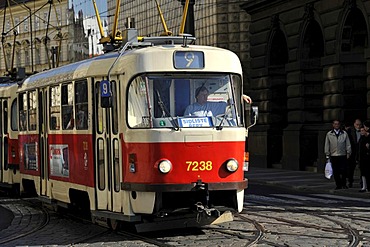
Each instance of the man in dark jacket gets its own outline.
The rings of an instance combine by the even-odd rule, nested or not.
[[[362,122],[360,119],[356,119],[353,124],[353,126],[350,126],[347,130],[351,145],[351,151],[352,149],[351,155],[348,161],[347,172],[348,187],[351,188],[353,185],[354,177],[354,173],[356,166],[358,163],[358,150],[359,142],[361,135],[360,130],[362,126]]]

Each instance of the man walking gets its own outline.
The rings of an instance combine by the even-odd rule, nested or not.
[[[340,120],[334,120],[332,126],[333,128],[326,134],[324,151],[327,159],[330,159],[332,164],[334,178],[336,185],[336,190],[345,188],[344,189],[348,188],[346,185],[347,161],[351,154],[351,144],[347,133],[341,129]]]
[[[354,177],[354,173],[356,166],[358,162],[358,152],[359,142],[361,135],[360,128],[361,130],[362,124],[362,123],[360,119],[356,119],[353,124],[353,126],[352,126],[347,129],[347,133],[349,137],[351,144],[351,153],[350,157],[348,161],[347,174],[348,186],[350,189],[353,185]]]

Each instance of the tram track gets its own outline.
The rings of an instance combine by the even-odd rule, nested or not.
[[[253,246],[259,242],[264,238],[264,234],[266,233],[266,230],[263,225],[258,222],[257,221],[243,216],[239,214],[236,214],[235,217],[240,219],[234,219],[235,221],[237,220],[247,222],[252,225],[253,225],[256,230],[247,230],[244,228],[240,229],[235,227],[230,227],[226,229],[221,226],[203,227],[201,228],[204,229],[222,233],[223,234],[233,236],[239,239],[245,239],[249,240],[249,242],[242,245],[246,247]]]
[[[361,245],[361,241],[363,238],[358,230],[352,227],[348,223],[341,221],[342,217],[357,220],[368,221],[367,217],[362,218],[357,216],[351,216],[344,214],[345,210],[336,210],[331,212],[316,210],[318,209],[295,208],[290,206],[280,207],[273,206],[259,202],[265,208],[245,207],[245,211],[235,215],[234,221],[224,225],[220,225],[206,226],[189,233],[189,237],[179,231],[173,234],[168,234],[164,236],[165,233],[153,234],[145,236],[125,231],[114,232],[128,240],[140,241],[151,245],[164,247],[175,246],[195,246],[197,242],[203,241],[209,245],[219,245],[220,239],[227,239],[227,245],[231,242],[233,246],[256,246],[260,245],[282,247],[293,245],[295,241],[301,238],[314,239],[318,239],[324,242],[335,239],[340,243],[347,242],[347,246],[352,247]],[[274,231],[268,228],[269,224],[274,224],[283,227],[283,230]],[[296,216],[291,218],[278,215],[288,213]],[[283,240],[285,237],[290,238],[291,242]],[[306,222],[300,218],[310,219],[310,221]],[[275,236],[278,241],[270,236]],[[362,212],[360,208],[358,213]],[[312,229],[307,232],[306,229]]]
[[[14,206],[14,202],[20,202],[27,209],[22,211],[24,212],[28,210],[30,213],[30,215],[22,215],[23,220],[29,216],[31,217],[37,214],[40,221],[35,224],[34,221],[27,227],[23,227],[20,232],[19,229],[13,231],[12,227],[10,226],[7,231],[0,232],[0,246],[25,237],[40,231],[48,225],[50,220],[50,216],[48,211],[42,207],[37,206],[35,203],[29,200],[19,199],[9,199],[5,200],[1,200],[0,205],[9,210],[12,211],[15,217],[20,217],[18,208]],[[12,202],[12,204],[3,203],[6,202]],[[4,237],[2,233],[7,234]]]
[[[349,214],[347,208],[334,208],[330,211],[307,205],[299,208],[288,205],[278,206],[256,201],[251,205],[245,206],[243,211],[239,214],[235,214],[234,221],[219,225],[212,225],[194,229],[164,231],[145,234],[137,234],[124,227],[116,231],[92,224],[92,222],[73,213],[67,214],[63,211],[53,214],[52,221],[57,217],[59,222],[65,222],[69,224],[77,229],[82,227],[90,228],[76,233],[74,237],[67,235],[65,240],[58,241],[56,245],[64,245],[83,246],[89,243],[109,242],[126,243],[131,243],[135,246],[139,245],[167,247],[176,246],[195,246],[200,245],[217,246],[274,246],[281,247],[294,245],[298,239],[304,238],[310,240],[314,239],[326,243],[330,240],[350,247],[361,246],[363,240],[367,240],[364,234],[370,233],[370,231],[356,227],[357,221],[370,222],[369,217],[362,208],[355,208],[359,211],[351,211],[355,214]],[[40,203],[29,199],[23,200],[17,199],[0,200],[0,205],[8,208],[13,207],[13,212],[17,210],[17,205],[21,205],[30,211],[30,215],[37,215],[39,220],[33,228],[12,229],[12,233],[5,236],[4,232],[0,230],[0,246],[14,246],[13,243],[27,243],[30,235],[40,236],[45,231],[47,235],[54,230],[49,230],[59,223],[53,222],[48,226],[50,219],[50,213],[47,208],[43,208]]]
[[[73,246],[78,246],[79,244],[83,245],[92,240],[100,241],[107,238],[108,240],[117,239],[117,236],[124,237],[124,239],[119,239],[126,241],[139,241],[157,246],[164,247],[171,247],[175,245],[166,244],[165,241],[154,240],[154,238],[150,238],[134,233],[135,232],[125,230],[125,228],[114,230],[110,229],[108,224],[104,224],[102,223],[98,225],[95,224],[90,220],[85,217],[81,217],[78,213],[63,209],[60,209],[58,213],[61,217],[70,219],[77,222],[81,222],[90,224],[95,225],[103,230],[97,233],[82,237],[72,243]],[[133,230],[132,226],[128,227]]]
[[[274,220],[277,222],[282,222],[290,227],[296,228],[313,229],[324,233],[343,234],[347,235],[348,247],[352,247],[359,246],[362,238],[361,237],[358,230],[352,228],[349,224],[343,223],[340,219],[345,216],[333,213],[325,212],[321,212],[317,210],[297,209],[289,206],[278,207],[274,206],[274,208],[266,208],[265,210],[257,209],[253,207],[243,209],[243,218],[248,218],[248,216],[252,216],[256,217],[255,221],[262,225],[268,225],[273,223],[265,220]],[[319,224],[303,222],[298,220],[288,219],[285,217],[275,216],[281,213],[285,214],[288,212],[295,214],[302,214],[309,215],[309,218],[316,217],[318,222],[321,222],[318,220],[325,220],[339,226],[340,227],[329,227]],[[265,236],[269,234],[279,236],[286,235],[302,237],[301,233],[294,234],[293,231],[288,233],[279,231],[274,232],[274,231],[265,230]],[[271,246],[275,246],[281,243],[270,243],[264,239],[260,238],[256,243],[270,244]],[[271,205],[261,202],[252,202],[262,206],[271,206]],[[315,238],[325,238],[322,236],[307,235],[306,237]],[[353,219],[366,221],[367,220],[357,217],[353,217]],[[339,219],[334,219],[334,217],[338,217]]]

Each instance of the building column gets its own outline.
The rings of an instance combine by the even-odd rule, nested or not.
[[[337,119],[341,120],[344,118],[342,106],[343,106],[343,86],[344,88],[342,77],[343,79],[343,68],[339,61],[337,54],[332,56],[325,57],[322,59],[323,73],[323,123],[321,128],[319,131],[319,139],[318,172],[323,172],[325,168],[326,158],[324,153],[324,149],[326,133],[332,128],[332,120]]]
[[[300,66],[299,62],[295,62],[286,65],[287,75],[287,108],[288,114],[287,118],[288,126],[284,129],[283,134],[283,147],[282,168],[290,170],[300,170],[300,145],[301,147],[300,138],[301,131],[305,118],[304,111],[304,89],[302,83],[303,79],[302,77],[303,75],[301,70],[300,72]]]

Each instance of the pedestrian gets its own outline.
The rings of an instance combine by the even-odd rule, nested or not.
[[[347,175],[348,187],[352,188],[354,180],[354,172],[356,167],[358,163],[358,148],[359,142],[361,135],[360,130],[362,126],[362,122],[360,119],[356,119],[353,124],[353,125],[346,128],[347,133],[349,137],[351,145],[351,152],[352,150],[350,157],[348,161],[347,171]]]
[[[347,132],[341,129],[340,120],[334,120],[332,124],[332,129],[326,134],[324,150],[327,159],[331,160],[334,178],[336,185],[336,190],[341,189],[347,189],[346,180],[347,166],[348,160],[351,154],[351,144]]]
[[[370,139],[369,132],[366,131],[365,127],[361,127],[361,135],[359,143],[358,152],[358,156],[360,171],[361,175],[360,173],[362,183],[362,187],[360,191],[360,192],[364,192],[368,191],[369,186],[368,185],[370,182],[370,163],[369,165],[370,157]]]

